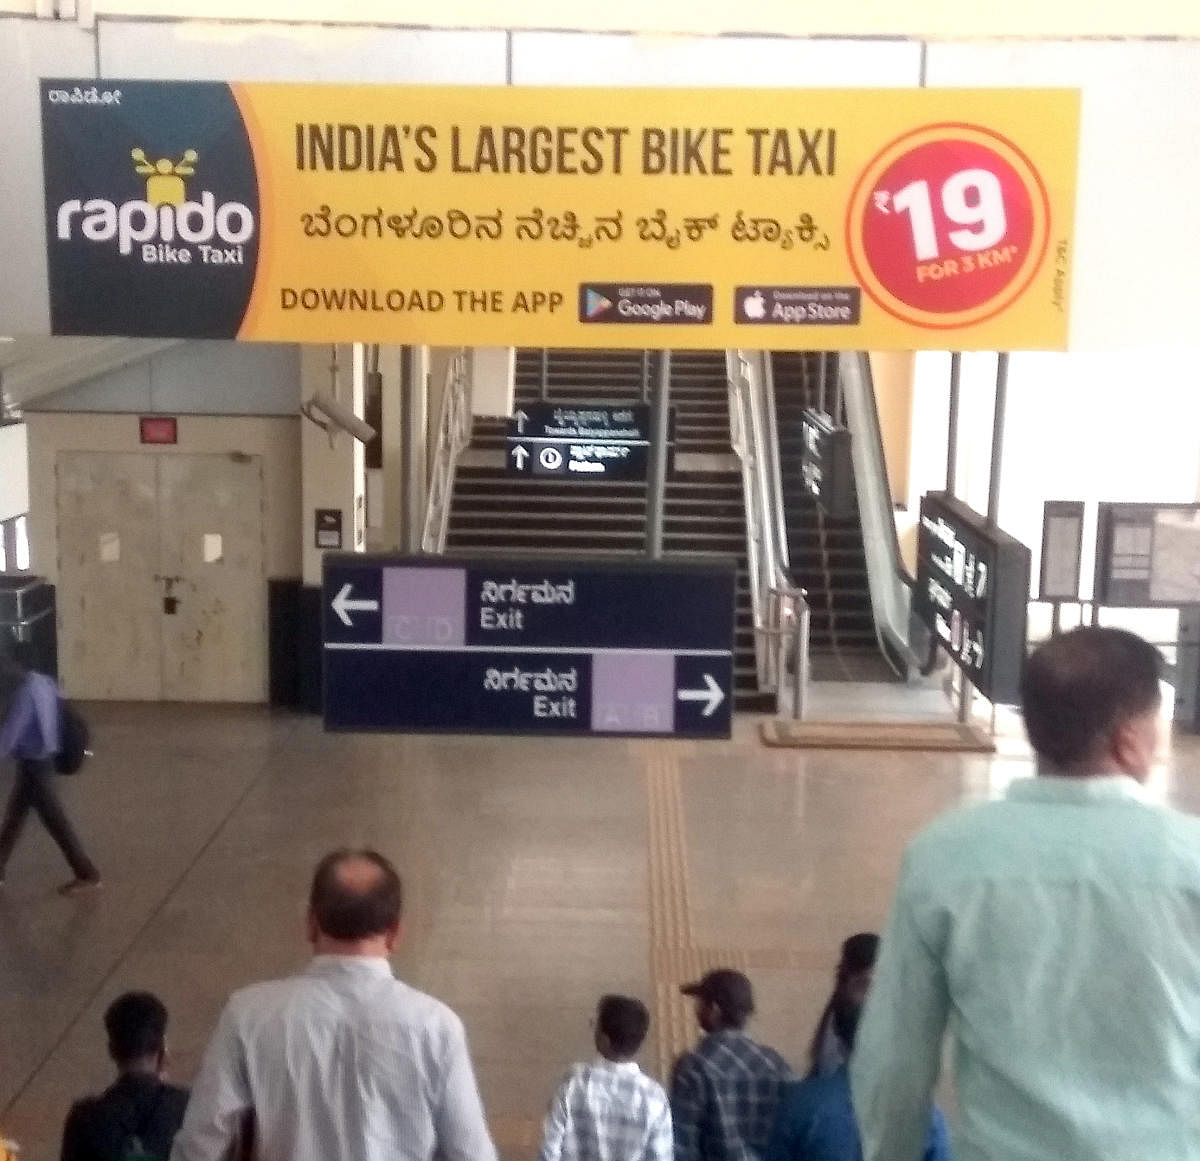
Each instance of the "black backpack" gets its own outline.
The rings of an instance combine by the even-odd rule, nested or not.
[[[60,698],[59,706],[60,728],[60,747],[54,758],[54,765],[57,772],[66,775],[77,774],[90,754],[90,730],[86,721],[72,702]]]

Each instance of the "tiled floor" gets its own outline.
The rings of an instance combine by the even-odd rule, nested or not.
[[[799,1064],[825,995],[840,939],[881,923],[905,842],[926,820],[954,803],[985,797],[1031,767],[1022,743],[1004,739],[998,757],[768,750],[759,745],[754,720],[740,719],[732,743],[324,735],[316,721],[251,710],[172,706],[104,706],[92,710],[99,753],[83,776],[59,785],[107,881],[101,895],[67,901],[52,892],[65,872],[43,832],[31,825],[0,892],[0,1127],[23,1144],[25,1161],[56,1157],[59,1128],[71,1098],[108,1080],[100,1015],[113,996],[130,987],[154,989],[168,1002],[176,1077],[189,1078],[226,994],[245,982],[289,971],[303,964],[302,914],[308,876],[319,855],[342,843],[372,843],[396,859],[407,882],[407,939],[395,965],[404,978],[450,1002],[466,1021],[493,1130],[507,1159],[533,1156],[542,1108],[565,1066],[588,1053],[590,1011],[602,990],[626,990],[652,999],[657,1023],[644,1062],[657,1071],[693,1033],[677,984],[705,967],[727,964],[748,970],[759,992],[758,1034]],[[893,710],[902,694],[894,687],[819,693],[813,704],[849,715],[877,705]],[[1158,789],[1184,806],[1200,810],[1200,777],[1163,774]],[[1190,740],[1176,749],[1175,764],[1198,753]]]

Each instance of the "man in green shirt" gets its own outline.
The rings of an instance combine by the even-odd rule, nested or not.
[[[1038,777],[1014,782],[1003,800],[951,813],[920,833],[906,854],[850,1071],[865,1161],[917,1161],[924,1146],[947,1026],[953,1040],[960,1125],[955,1140],[957,1161],[1200,1161],[1200,820],[1147,802],[1143,789],[1158,743],[1160,656],[1136,635],[1113,629],[1083,628],[1048,641],[1030,657],[1021,685],[1026,732],[1038,757]]]

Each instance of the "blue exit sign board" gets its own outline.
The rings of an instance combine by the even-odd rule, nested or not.
[[[324,565],[323,610],[325,728],[333,730],[713,737],[730,736],[733,681],[735,562],[648,562],[422,558],[327,554]]]

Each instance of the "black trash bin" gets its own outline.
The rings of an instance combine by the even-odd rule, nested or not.
[[[23,663],[41,672],[57,676],[57,652],[54,586],[41,577],[26,573],[0,574],[0,647],[18,655]]]

